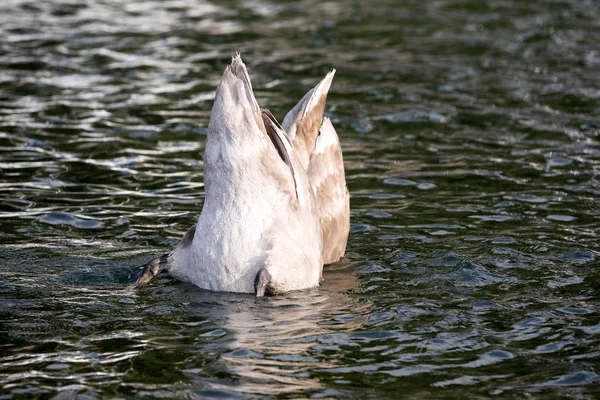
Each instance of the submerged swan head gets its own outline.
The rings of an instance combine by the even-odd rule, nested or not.
[[[226,69],[217,88],[209,125],[204,157],[205,202],[197,224],[192,227],[173,251],[148,263],[136,279],[138,283],[148,282],[160,270],[167,270],[174,276],[208,290],[255,293],[258,297],[268,293],[279,293],[317,286],[322,278],[322,264],[336,261],[344,254],[349,228],[349,196],[346,188],[340,143],[331,122],[323,116],[327,94],[335,71],[330,73],[291,110],[281,126],[269,110],[259,108],[246,68],[238,53]]]

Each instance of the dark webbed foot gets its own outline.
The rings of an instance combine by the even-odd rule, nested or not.
[[[137,285],[142,285],[147,283],[160,273],[167,271],[169,266],[169,258],[172,254],[172,252],[163,255],[152,260],[141,267],[142,269],[134,276],[134,283]],[[179,249],[184,249],[192,245],[195,235],[196,225],[193,225],[184,235],[178,245],[174,250],[175,251]]]
[[[271,281],[271,274],[263,267],[256,276],[254,285],[256,297],[263,297],[265,294]]]
[[[165,254],[152,260],[143,266],[141,270],[134,276],[134,283],[137,285],[142,285],[146,284],[152,280],[158,274],[167,270],[169,254]]]

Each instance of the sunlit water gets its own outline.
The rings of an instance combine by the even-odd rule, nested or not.
[[[0,374],[1,397],[88,398],[129,397],[276,398],[476,398],[567,397],[590,399],[600,395],[600,271],[598,267],[600,214],[600,8],[597,1],[518,1],[284,2],[205,3],[200,0],[156,1],[81,0],[63,1],[4,0],[0,6]],[[326,109],[341,137],[351,198],[352,225],[346,259],[328,268],[322,288],[261,300],[245,295],[209,293],[163,276],[141,290],[128,286],[129,277],[143,262],[170,249],[197,218],[203,203],[202,155],[214,89],[233,52],[240,51],[248,65],[259,101],[281,119],[302,95],[333,67],[338,69]]]

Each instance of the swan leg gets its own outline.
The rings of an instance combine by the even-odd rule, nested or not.
[[[268,272],[266,268],[262,268],[256,276],[254,285],[256,297],[263,297],[268,288],[272,278],[270,273]]]
[[[170,254],[167,253],[152,260],[146,264],[142,266],[142,269],[135,275],[134,280],[135,285],[142,285],[146,284],[152,280],[158,274],[167,270],[168,262],[168,258]]]

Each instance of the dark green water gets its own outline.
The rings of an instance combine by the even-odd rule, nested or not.
[[[78,0],[66,1],[4,0],[0,8],[0,398],[338,398],[598,398],[600,391],[600,4],[596,1],[381,1],[377,3],[332,1],[211,3],[193,0],[161,1]],[[326,109],[341,137],[351,198],[352,226],[346,260],[327,269],[323,288],[257,301],[250,296],[208,293],[164,276],[142,289],[128,287],[128,278],[143,262],[170,249],[197,218],[203,203],[202,156],[214,89],[233,52],[240,51],[249,68],[259,102],[280,118],[331,68],[338,68]]]

